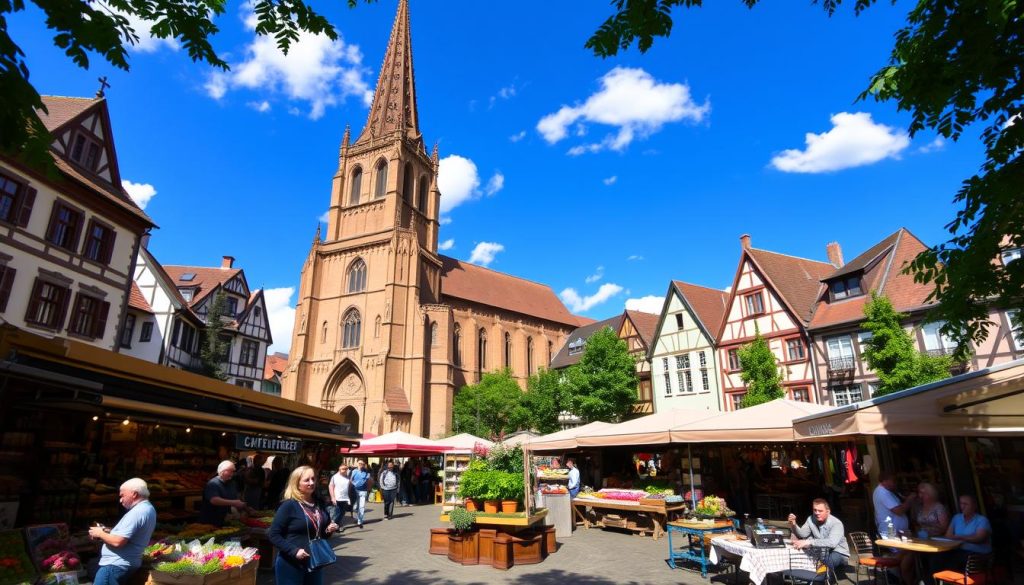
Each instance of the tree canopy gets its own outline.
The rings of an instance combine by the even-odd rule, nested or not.
[[[230,347],[230,340],[223,337],[224,323],[222,318],[226,313],[226,293],[222,289],[214,295],[207,313],[207,322],[201,338],[202,342],[200,353],[201,370],[204,375],[224,381],[227,377],[224,371],[224,363],[227,358]]]
[[[903,327],[901,322],[907,315],[896,312],[888,298],[872,292],[871,300],[863,307],[866,320],[862,327],[873,334],[864,347],[864,356],[868,366],[879,376],[879,388],[875,393],[876,397],[949,377],[952,360],[949,356],[929,356],[918,351],[910,335]]]
[[[505,369],[495,372],[485,373],[477,384],[463,386],[456,395],[453,406],[453,430],[458,433],[467,432],[480,437],[491,437],[529,428],[530,420],[529,412],[522,405],[523,392],[509,370]]]
[[[754,340],[739,349],[738,353],[741,369],[741,378],[746,385],[747,390],[742,399],[742,407],[747,407],[768,402],[785,396],[782,384],[782,380],[777,361],[768,344],[760,332],[756,331]]]
[[[910,135],[929,129],[950,140],[959,140],[968,127],[979,126],[987,158],[976,175],[966,178],[953,198],[959,209],[947,227],[951,238],[920,254],[909,268],[918,282],[935,285],[930,300],[939,301],[932,317],[946,321],[945,333],[960,342],[985,340],[991,323],[987,320],[988,306],[1024,309],[1024,262],[993,263],[1003,250],[1024,247],[1024,162],[1020,159],[1024,146],[1024,89],[1021,85],[1024,61],[1024,2],[1013,0],[918,0],[908,14],[906,26],[897,32],[889,63],[878,70],[858,99],[888,101],[911,114]],[[641,52],[646,52],[658,37],[668,37],[673,29],[672,9],[700,7],[702,0],[613,0],[614,12],[584,45],[598,56],[609,57],[636,44]],[[876,0],[849,0],[857,14],[873,5]],[[843,0],[824,0],[821,4],[829,16],[839,8]],[[741,0],[750,8],[759,0]]]
[[[569,395],[568,402],[572,413],[580,417],[586,423],[594,421],[619,421],[629,413],[637,398],[638,379],[636,373],[636,360],[629,353],[626,343],[610,328],[606,327],[592,335],[587,341],[580,362],[566,370],[565,381]]]

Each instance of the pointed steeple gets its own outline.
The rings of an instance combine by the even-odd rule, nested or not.
[[[411,34],[409,24],[408,0],[399,0],[397,11],[367,122],[355,144],[360,144],[372,138],[380,138],[396,132],[403,132],[406,138],[416,139],[420,138],[416,100],[411,45]]]

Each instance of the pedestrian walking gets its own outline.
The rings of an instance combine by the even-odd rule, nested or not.
[[[344,530],[344,514],[352,508],[352,498],[350,492],[354,493],[354,491],[351,480],[349,476],[349,468],[347,464],[342,463],[337,473],[333,475],[329,483],[329,493],[331,501],[333,505],[333,512],[332,519],[339,526],[339,530]]]
[[[384,514],[386,519],[392,520],[394,504],[400,482],[400,478],[394,467],[394,461],[388,461],[385,467],[380,473],[378,480],[382,493],[384,504]]]
[[[309,567],[311,540],[328,537],[338,530],[338,525],[331,521],[322,502],[316,498],[316,474],[310,466],[300,466],[291,473],[284,492],[284,500],[276,513],[267,536],[279,553],[274,564],[275,585],[323,585],[322,569]]]
[[[366,502],[369,492],[373,485],[373,477],[367,469],[367,465],[365,460],[361,459],[357,463],[357,469],[351,472],[351,481],[357,493],[357,500],[353,503],[355,508],[357,519],[357,525],[362,529],[364,524],[365,508]]]

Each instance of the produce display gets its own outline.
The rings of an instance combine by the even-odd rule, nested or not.
[[[550,468],[542,466],[537,469],[537,477],[540,479],[559,479],[568,480],[569,469],[555,468]]]
[[[34,581],[36,572],[34,567],[26,552],[25,543],[21,531],[17,530],[0,531],[0,585],[13,585],[25,582],[30,583]]]
[[[716,496],[706,496],[698,502],[694,510],[695,514],[712,517],[720,517],[731,516],[736,513],[729,509],[724,499]]]
[[[202,544],[198,541],[173,545],[172,549],[159,555],[159,560],[153,567],[151,575],[155,581],[159,582],[159,572],[174,576],[193,575],[207,575],[240,567],[259,559],[258,549],[250,547],[242,547],[236,543],[216,544],[212,539]]]
[[[540,484],[540,492],[543,494],[568,494],[568,490],[565,485],[551,484]]]
[[[588,498],[629,502],[638,502],[642,498],[648,498],[647,492],[640,490],[614,489],[606,488],[595,492],[581,492],[576,498]]]

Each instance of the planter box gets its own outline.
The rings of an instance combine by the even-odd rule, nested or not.
[[[493,549],[492,567],[501,570],[507,570],[513,566],[512,536],[508,534],[502,533],[496,535],[493,542]]]
[[[222,583],[232,583],[232,585],[255,585],[258,562],[252,561],[241,567],[205,575],[176,575],[154,570],[150,572],[147,584],[152,585],[218,585]]]
[[[429,554],[441,555],[448,554],[449,542],[449,536],[450,530],[445,528],[430,528]]]
[[[494,541],[497,534],[497,529],[479,529],[479,536],[478,546],[479,554],[479,564],[488,565],[492,564],[494,553]]]
[[[448,537],[449,544],[448,551],[448,557],[451,561],[465,565],[474,565],[479,563],[478,531],[468,531],[460,534],[451,533]]]

